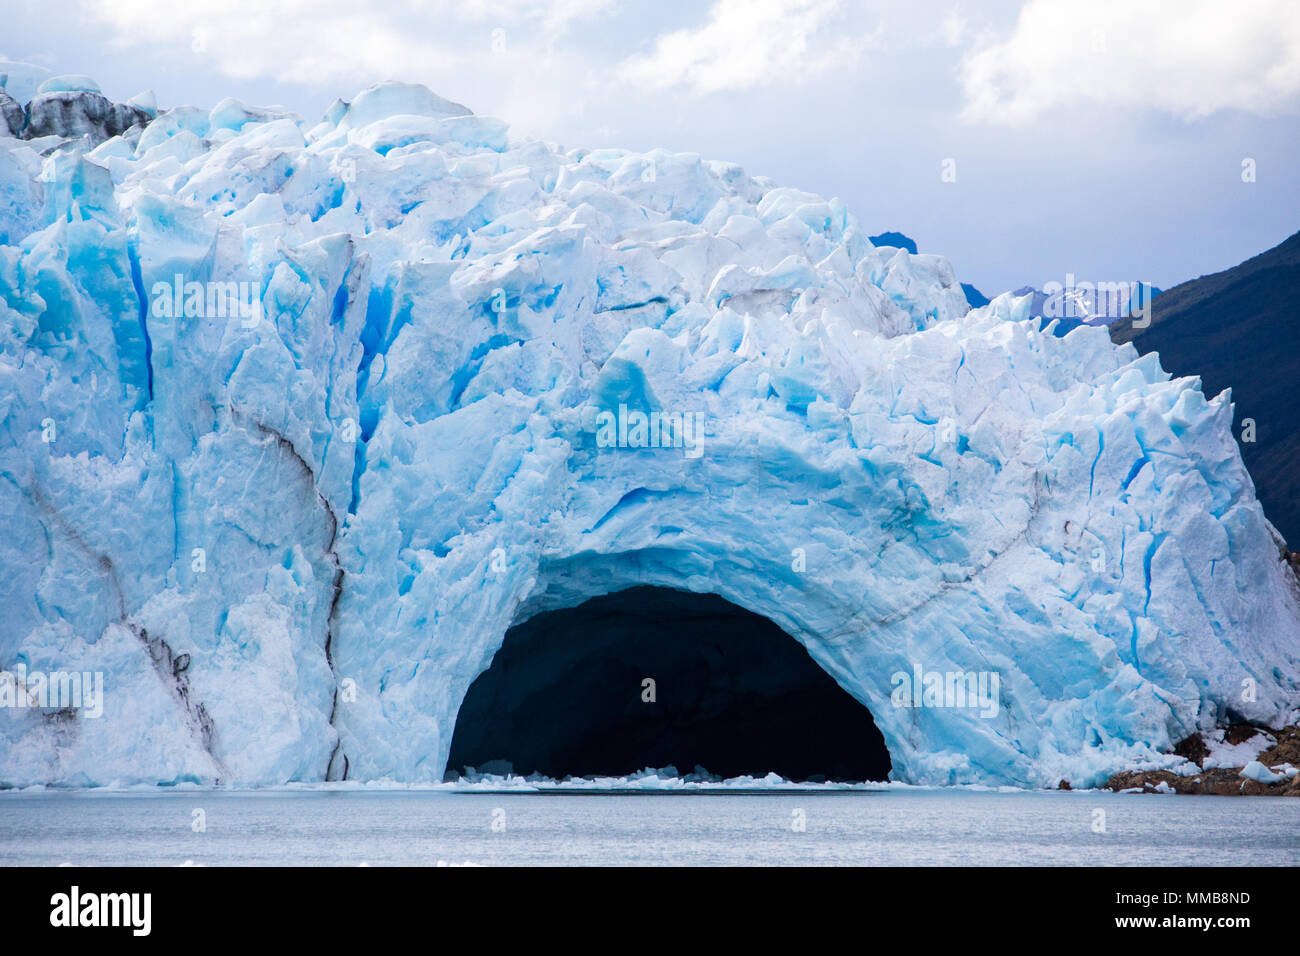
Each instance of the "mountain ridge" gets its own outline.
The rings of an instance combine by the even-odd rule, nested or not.
[[[1163,368],[1176,376],[1199,376],[1205,395],[1213,396],[1229,388],[1234,407],[1234,432],[1267,517],[1293,549],[1300,544],[1300,418],[1291,394],[1300,379],[1300,324],[1296,320],[1296,296],[1300,291],[1300,235],[1299,231],[1277,245],[1233,267],[1183,282],[1153,299],[1150,326],[1136,329],[1129,318],[1110,327],[1114,343],[1132,343],[1141,354],[1157,351]]]

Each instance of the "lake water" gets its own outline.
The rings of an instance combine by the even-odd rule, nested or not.
[[[652,864],[1293,865],[1300,864],[1300,799],[1189,797],[1083,792],[994,792],[892,788],[882,790],[753,792],[491,792],[460,790],[371,790],[319,788],[275,791],[29,792],[0,794],[0,864],[171,865],[189,862],[208,865],[555,864]],[[207,830],[194,831],[199,809]]]

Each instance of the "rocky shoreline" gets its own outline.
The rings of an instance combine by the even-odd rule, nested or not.
[[[1221,767],[1203,768],[1210,751],[1199,732],[1180,742],[1174,752],[1202,768],[1200,772],[1184,776],[1168,770],[1129,771],[1114,774],[1104,786],[1114,791],[1235,796],[1281,796],[1300,797],[1300,774],[1293,771],[1300,766],[1300,725],[1291,725],[1275,731],[1246,724],[1236,724],[1225,729],[1225,741],[1230,744],[1241,744],[1261,733],[1273,739],[1273,743],[1260,751],[1254,760],[1241,767]]]

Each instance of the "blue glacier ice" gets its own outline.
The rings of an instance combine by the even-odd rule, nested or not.
[[[1087,326],[1057,337],[1010,294],[972,311],[947,260],[876,245],[845,206],[689,153],[571,149],[510,136],[506,127],[417,86],[387,83],[335,104],[318,124],[228,99],[209,109],[100,104],[83,78],[26,80],[26,95],[59,99],[63,127],[0,138],[0,668],[104,673],[103,716],[12,705],[0,711],[0,786],[442,779],[459,703],[515,622],[637,584],[716,593],[779,624],[876,717],[899,781],[923,784],[1093,785],[1123,767],[1172,764],[1171,744],[1230,717],[1274,725],[1294,717],[1300,694],[1300,597],[1230,434],[1231,404]],[[958,708],[894,706],[891,676],[916,670],[997,673],[997,715]],[[705,423],[697,448],[598,441],[602,413]]]

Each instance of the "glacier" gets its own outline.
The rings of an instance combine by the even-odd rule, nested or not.
[[[1231,403],[1086,325],[1059,337],[1011,294],[972,311],[947,259],[874,244],[845,206],[689,153],[571,148],[510,136],[507,126],[411,84],[386,83],[334,104],[319,123],[227,99],[210,109],[110,103],[87,78],[28,77],[0,102],[0,516],[0,669],[104,673],[104,714],[11,705],[0,712],[0,787],[442,781],[459,704],[515,622],[639,584],[715,593],[778,624],[875,717],[900,783],[1089,787],[1121,768],[1170,764],[1175,741],[1233,718],[1274,725],[1294,719],[1300,695],[1300,598],[1280,540],[1263,515],[1231,432]],[[919,670],[998,674],[997,713],[894,705],[891,675]],[[597,440],[609,415],[657,417],[666,441]],[[675,422],[702,422],[698,453],[676,441]]]

